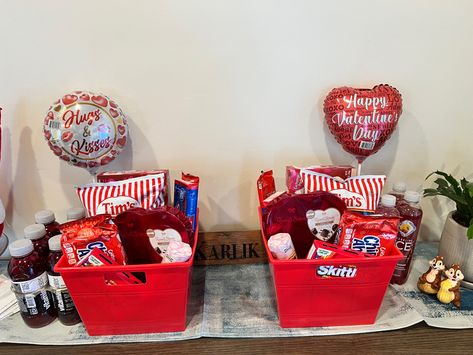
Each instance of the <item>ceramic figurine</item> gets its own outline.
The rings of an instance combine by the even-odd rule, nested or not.
[[[443,269],[445,271],[445,266],[443,261],[443,257],[437,256],[429,262],[430,267],[429,270],[420,276],[417,285],[418,289],[422,292],[429,294],[436,294],[440,287],[440,283]]]
[[[463,280],[464,276],[460,269],[460,266],[454,263],[449,269],[444,272],[447,278],[440,282],[440,288],[437,294],[437,297],[440,302],[447,304],[453,302],[454,306],[460,309],[461,303],[460,281]]]

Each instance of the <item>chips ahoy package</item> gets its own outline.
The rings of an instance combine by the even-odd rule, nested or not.
[[[387,217],[379,214],[369,215],[364,215],[360,213],[350,211],[346,211],[341,218],[340,227],[341,231],[339,241],[339,245],[344,248],[366,253],[375,256],[379,256],[390,255],[392,249],[396,240],[399,222],[399,217]]]

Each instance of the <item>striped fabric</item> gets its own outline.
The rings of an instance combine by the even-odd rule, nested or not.
[[[163,204],[159,197],[165,187],[164,182],[165,178],[163,173],[159,174],[149,175],[120,181],[104,183],[94,183],[77,187],[77,193],[84,207],[90,216],[94,216],[103,213],[107,213],[114,216],[132,207],[141,207],[147,209]]]
[[[339,178],[335,178],[325,174],[319,173],[304,169],[302,169],[300,173],[304,186],[304,193],[319,191],[326,191],[331,192],[339,196],[346,204],[348,209],[363,211],[375,211],[386,179],[385,175],[362,175],[349,178],[343,180]]]

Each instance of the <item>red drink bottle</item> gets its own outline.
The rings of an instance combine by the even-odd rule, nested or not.
[[[35,251],[36,251],[43,262],[45,262],[49,253],[48,240],[49,239],[46,232],[45,226],[42,224],[33,224],[24,228],[24,232],[25,238],[31,240]]]
[[[61,234],[53,237],[48,241],[50,252],[48,258],[48,277],[50,288],[53,294],[59,321],[65,325],[73,325],[81,322],[80,317],[64,282],[60,274],[54,271],[54,268],[56,264],[63,255],[60,242]]]
[[[45,263],[34,249],[31,240],[25,239],[20,239],[10,244],[9,250],[12,257],[9,262],[8,267],[8,273],[12,281],[12,289],[16,296],[20,309],[20,314],[27,325],[32,328],[37,328],[42,327],[52,322],[56,317],[56,311],[53,305],[53,301],[51,293],[46,290],[48,283],[47,273],[45,267]]]
[[[86,217],[86,212],[84,208],[82,207],[72,207],[68,209],[66,213],[66,218],[68,222],[78,220]]]
[[[396,198],[396,205],[403,203],[404,197],[404,195],[406,191],[406,184],[403,182],[398,182],[393,185],[392,190],[389,194],[395,196]]]
[[[375,212],[375,214],[380,214],[386,217],[400,217],[399,211],[396,208],[396,197],[392,195],[388,194],[386,194],[381,196],[381,200]]]
[[[59,223],[55,220],[55,216],[53,211],[47,210],[41,210],[35,214],[35,222],[39,224],[43,224],[45,226],[47,235],[47,239],[51,238],[52,236],[57,235],[61,233],[58,227]]]
[[[403,259],[399,261],[395,268],[391,281],[391,283],[403,285],[406,282],[409,272],[413,254],[420,226],[423,213],[419,205],[420,198],[420,194],[414,191],[406,191],[404,198],[404,203],[400,204],[398,207],[401,217],[398,235],[396,239],[396,246],[404,255]]]

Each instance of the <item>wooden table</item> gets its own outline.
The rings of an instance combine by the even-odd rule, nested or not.
[[[78,345],[70,346],[42,346],[0,343],[0,354],[85,354],[89,353],[110,354],[231,354],[318,354],[332,353],[349,354],[378,353],[401,354],[473,354],[473,329],[456,330],[433,328],[422,322],[411,327],[393,331],[348,335],[280,338],[250,338],[236,339],[204,338],[173,342]],[[215,233],[204,233],[200,234],[199,250],[197,263],[211,265],[215,264],[265,262],[266,257],[262,247],[258,230],[247,232]]]
[[[329,353],[350,354],[371,354],[375,353],[402,354],[473,354],[473,329],[453,330],[428,327],[425,323],[420,323],[411,327],[394,331],[349,335],[310,337],[226,339],[208,338],[175,342],[155,343],[102,344],[94,345],[58,346],[41,346],[14,344],[0,344],[0,354],[48,354],[86,354],[90,353],[122,355],[129,354],[261,354],[325,354]]]

